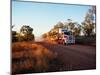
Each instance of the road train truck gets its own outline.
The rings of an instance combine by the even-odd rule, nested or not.
[[[62,44],[66,45],[71,44],[75,44],[75,38],[72,33],[72,32],[64,28],[59,28],[58,35],[58,40],[57,38],[58,44]]]

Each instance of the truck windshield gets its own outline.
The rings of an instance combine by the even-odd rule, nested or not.
[[[70,32],[64,32],[65,35],[70,35]]]

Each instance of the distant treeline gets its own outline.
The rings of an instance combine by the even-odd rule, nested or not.
[[[33,42],[35,38],[33,33],[31,32],[33,32],[33,28],[29,27],[31,26],[23,25],[21,28],[19,33],[16,31],[12,31],[12,42],[25,41],[32,41],[33,39]],[[12,28],[14,27],[13,25]]]
[[[96,25],[95,16],[93,15],[96,15],[96,11],[95,13],[96,9],[94,5],[92,8],[88,10],[84,18],[84,20],[80,25],[79,23],[74,21],[71,19],[67,19],[67,21],[65,22],[59,22],[55,25],[54,26],[49,32],[43,34],[44,39],[45,38],[49,37],[50,38],[56,38],[58,33],[59,33],[59,28],[65,28],[73,33],[71,34],[75,36],[75,37],[82,36],[87,36],[88,37],[97,35],[96,34]]]

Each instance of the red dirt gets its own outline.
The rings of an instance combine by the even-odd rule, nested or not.
[[[20,42],[16,43],[13,43],[12,46],[12,67],[13,73],[26,73],[47,72],[65,71],[80,70],[95,69],[96,67],[96,48],[92,46],[80,45],[70,45],[66,46],[57,44],[53,44],[48,42],[38,42],[34,43],[30,42]]]

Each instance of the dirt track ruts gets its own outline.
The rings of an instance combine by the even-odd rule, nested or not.
[[[37,44],[41,44],[42,45],[48,49],[52,51],[57,53],[59,61],[63,63],[64,64],[60,66],[63,66],[60,68],[62,71],[67,70],[80,70],[91,69],[95,69],[96,67],[96,48],[91,46],[79,45],[70,45],[66,46],[57,44],[53,44],[42,42],[37,42]]]

